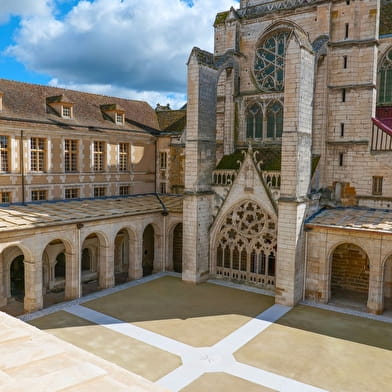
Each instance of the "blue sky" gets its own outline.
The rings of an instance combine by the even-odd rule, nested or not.
[[[121,96],[126,98],[147,100],[151,105],[170,103],[172,107],[180,107],[186,100],[186,62],[193,45],[212,51],[213,47],[213,23],[216,13],[239,5],[236,0],[40,0],[0,0],[0,78],[69,88],[107,95]]]

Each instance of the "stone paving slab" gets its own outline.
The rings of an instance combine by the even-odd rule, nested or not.
[[[83,303],[83,306],[165,336],[195,347],[211,346],[243,325],[274,304],[274,298],[253,293],[207,283],[196,285],[184,283],[178,278],[168,276],[137,286],[91,301]]]
[[[181,365],[181,360],[179,357],[137,340],[131,338],[95,324],[87,320],[68,313],[63,311],[56,313],[31,321],[31,324],[81,348],[136,374],[141,376],[151,381],[157,380]]]
[[[151,383],[117,366],[78,348],[10,316],[0,312],[0,392],[18,392],[26,390],[33,392],[77,391],[103,391],[120,392],[124,391],[141,392],[153,391],[162,392],[167,390]],[[104,385],[107,389],[91,388],[95,385]]]
[[[186,392],[196,392],[207,391],[211,390],[211,386],[213,386],[213,392],[237,392],[241,391],[246,392],[276,392],[276,391],[266,387],[252,383],[238,377],[233,376],[226,373],[206,373],[198,379],[188,386],[181,391]]]
[[[392,384],[392,374],[390,366],[392,362],[391,339],[392,330],[390,324],[386,324],[375,321],[304,306],[297,306],[235,353],[235,358],[243,363],[331,391],[348,392],[364,391],[369,392],[389,391]]]

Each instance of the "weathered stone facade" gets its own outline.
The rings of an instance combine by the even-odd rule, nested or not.
[[[342,223],[328,228],[336,239],[337,250],[321,258],[325,221],[315,224],[312,217],[324,208],[362,207],[354,212],[361,217],[368,208],[392,208],[392,172],[389,162],[392,155],[392,133],[389,110],[392,105],[392,72],[389,65],[392,60],[392,38],[389,29],[388,1],[277,1],[243,0],[238,10],[232,9],[218,14],[215,21],[215,45],[213,54],[194,48],[188,64],[188,86],[189,94],[185,177],[187,186],[184,203],[185,236],[184,270],[206,272],[205,249],[209,248],[209,271],[212,276],[240,281],[274,289],[277,303],[293,305],[304,298],[327,303],[331,298],[331,287],[368,294],[367,310],[378,313],[382,312],[384,298],[390,298],[390,266],[384,268],[378,252],[363,248],[364,241],[374,242],[373,236],[382,235],[384,248],[390,246],[388,217],[376,218],[376,222],[388,227],[378,234],[369,232],[370,220],[362,231],[352,231]],[[246,228],[248,224],[256,230],[260,241],[263,237],[264,212],[254,216],[247,209],[254,211],[271,211],[271,202],[276,212],[277,232],[273,253],[277,260],[272,272],[266,272],[266,259],[261,245],[252,251],[253,233]],[[212,134],[215,139],[215,170],[204,160],[207,147],[200,148],[204,142],[212,143]],[[200,281],[200,274],[186,275],[187,280]],[[349,208],[347,221],[355,221]],[[213,190],[213,198],[201,193]],[[205,215],[210,211],[213,216],[209,221]],[[359,279],[356,275],[359,270],[365,270]],[[238,239],[238,229],[245,238]],[[213,131],[210,121],[216,122]],[[197,203],[202,197],[204,205]]]

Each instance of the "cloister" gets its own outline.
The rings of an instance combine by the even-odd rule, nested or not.
[[[43,308],[43,296],[50,292],[64,292],[64,300],[76,299],[83,295],[83,282],[96,281],[99,289],[109,288],[119,283],[149,275],[153,273],[173,269],[173,259],[177,271],[181,271],[182,247],[172,245],[182,242],[182,199],[178,197],[146,195],[145,196],[55,203],[32,204],[27,206],[16,206],[2,210],[2,226],[0,230],[0,305],[4,306],[15,299],[24,301],[24,311],[31,312]]]

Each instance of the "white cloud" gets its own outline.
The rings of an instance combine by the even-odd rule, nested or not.
[[[184,94],[186,87],[186,62],[193,46],[198,46],[209,51],[213,50],[213,30],[212,25],[217,12],[228,9],[233,5],[238,7],[236,0],[194,0],[193,8],[180,0],[101,0],[89,1],[81,0],[68,14],[56,19],[53,13],[50,17],[46,15],[36,16],[23,20],[20,30],[16,36],[14,45],[8,48],[7,53],[26,65],[31,70],[47,74],[58,80],[63,85],[90,86],[115,89],[127,91],[147,91],[165,93]]]
[[[0,5],[0,23],[3,23],[7,21],[11,15],[16,15],[24,17],[28,17],[36,15],[40,15],[42,16],[50,14],[51,6],[51,0],[1,0]]]
[[[162,105],[170,104],[170,107],[174,109],[180,109],[186,102],[186,95],[181,93],[162,92],[152,91],[138,91],[122,87],[119,87],[108,84],[85,84],[63,83],[56,79],[52,79],[49,83],[50,86],[70,89],[78,91],[83,91],[96,94],[119,97],[129,99],[145,101],[149,103],[154,108],[159,103]]]

